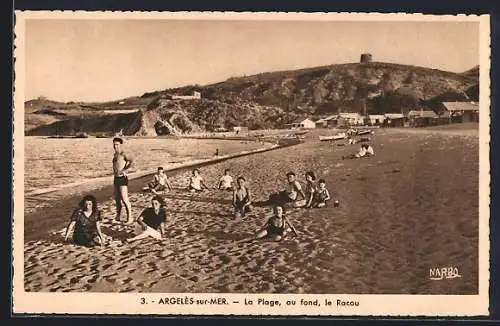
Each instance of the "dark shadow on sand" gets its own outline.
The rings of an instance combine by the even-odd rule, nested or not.
[[[113,240],[119,240],[123,241],[128,238],[133,236],[133,234],[132,232],[128,232],[124,230],[118,230],[114,229],[111,227],[105,227],[101,226],[102,232],[106,235],[113,238]]]

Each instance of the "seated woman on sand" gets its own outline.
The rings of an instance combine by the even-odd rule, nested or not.
[[[271,238],[276,241],[280,241],[286,234],[293,231],[296,236],[297,234],[295,229],[284,215],[284,211],[283,206],[277,205],[273,207],[274,216],[270,217],[266,223],[256,236],[257,240],[263,238],[267,236]]]
[[[246,213],[250,212],[252,208],[251,205],[251,197],[250,190],[245,186],[246,181],[245,178],[241,176],[237,178],[237,185],[233,193],[233,206],[235,210],[235,218],[244,217]]]
[[[78,207],[71,216],[70,221],[66,229],[65,237],[65,241],[69,240],[71,230],[73,230],[73,234],[72,239],[74,244],[90,247],[97,245],[105,245],[105,239],[100,227],[101,215],[97,205],[97,201],[95,197],[91,195],[86,195],[79,203]]]
[[[131,242],[142,239],[146,238],[151,237],[155,239],[160,240],[164,238],[163,234],[164,234],[163,228],[166,221],[166,204],[164,199],[159,195],[157,195],[152,198],[151,203],[151,207],[145,209],[139,216],[136,221],[135,236],[126,240],[127,242]]]
[[[342,156],[342,159],[352,159],[364,157],[367,157],[375,155],[373,148],[368,144],[362,144],[358,153],[349,155],[347,156]]]
[[[208,189],[208,188],[205,184],[202,177],[201,178],[200,172],[197,168],[192,171],[192,175],[189,179],[189,181],[188,190],[192,192],[200,192],[204,190],[202,189]]]
[[[296,180],[296,176],[294,172],[289,172],[286,174],[287,178],[287,185],[285,190],[270,195],[268,202],[278,205],[283,206],[289,203],[291,203],[293,207],[301,207],[305,206],[306,202],[306,196],[304,192],[300,183]],[[301,199],[299,201],[299,194]]]

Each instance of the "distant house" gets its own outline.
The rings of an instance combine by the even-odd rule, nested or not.
[[[382,114],[383,115],[378,114],[380,115],[368,115],[368,120],[367,122],[371,125],[381,125],[383,122],[385,118],[386,117]]]
[[[364,117],[357,113],[339,113],[337,119],[337,126],[340,127],[344,127],[351,126],[360,125],[364,124]]]
[[[405,118],[404,114],[400,113],[388,113],[384,114],[384,120],[383,125],[389,127],[403,127],[405,122]]]
[[[469,122],[479,122],[479,106],[477,102],[442,102],[440,108],[442,112],[441,116],[448,117],[450,121],[454,120],[462,123]]]
[[[125,103],[125,101],[121,101],[117,104],[122,105],[126,104]]]
[[[328,121],[323,118],[321,119],[320,119],[315,122],[316,128],[326,128],[328,125]]]
[[[291,124],[285,124],[285,127],[293,129],[297,128],[312,129],[316,127],[316,123],[313,121],[307,118],[299,122],[289,123]]]
[[[201,93],[197,91],[195,91],[194,90],[193,95],[186,95],[188,96],[182,95],[172,95],[171,98],[173,100],[190,100],[201,99]]]
[[[438,121],[439,117],[434,111],[430,110],[412,110],[408,112],[409,125],[412,127],[418,127],[429,126],[438,124]]]
[[[332,115],[318,120],[315,122],[316,126],[316,128],[337,127],[337,123],[338,115]]]

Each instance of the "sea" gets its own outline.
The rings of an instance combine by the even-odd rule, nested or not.
[[[111,138],[68,138],[24,137],[24,194],[29,195],[34,195],[67,187],[100,180],[112,176],[112,167],[113,147]],[[214,157],[217,148],[219,155],[223,155],[262,148],[262,144],[254,141],[236,140],[169,138],[127,138],[122,148],[134,159],[133,173],[154,172],[160,165],[166,169],[187,162]]]

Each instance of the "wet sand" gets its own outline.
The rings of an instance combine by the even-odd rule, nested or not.
[[[401,130],[378,130],[372,141],[377,156],[355,160],[341,160],[341,156],[357,151],[358,145],[338,146],[328,142],[319,142],[317,136],[321,131],[310,133],[306,143],[295,146],[229,160],[200,168],[209,186],[215,186],[224,168],[230,168],[234,176],[241,175],[246,177],[257,201],[266,199],[269,193],[284,185],[284,173],[294,170],[303,182],[306,170],[313,170],[319,178],[324,178],[332,195],[340,201],[340,206],[317,209],[292,209],[285,212],[300,233],[298,237],[290,235],[281,242],[266,241],[238,242],[255,234],[271,213],[271,207],[256,206],[251,214],[242,219],[234,220],[230,204],[230,194],[211,189],[197,195],[183,191],[189,171],[181,171],[170,178],[175,190],[166,194],[169,215],[166,240],[150,240],[124,245],[120,240],[129,237],[133,229],[114,222],[114,201],[103,193],[98,196],[104,217],[103,232],[115,239],[107,247],[89,249],[62,243],[63,225],[54,226],[54,232],[32,236],[33,230],[26,230],[25,255],[25,291],[160,292],[333,293],[406,294],[475,294],[478,290],[478,133],[447,134],[421,131],[408,133]],[[429,280],[429,268],[457,266],[462,278],[438,281]],[[131,197],[134,215],[149,205],[150,196],[138,191],[140,184],[131,186]],[[67,220],[78,199],[73,198],[50,211],[62,221]],[[38,219],[42,224],[48,215],[39,215]]]

